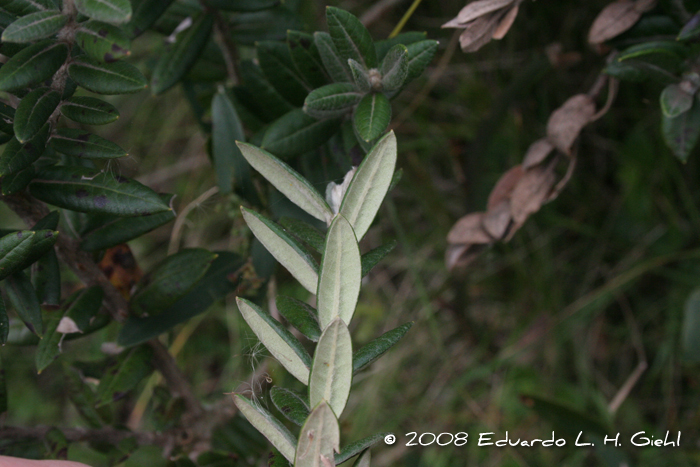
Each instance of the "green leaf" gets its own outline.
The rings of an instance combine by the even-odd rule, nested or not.
[[[330,119],[318,120],[304,113],[303,109],[294,109],[270,125],[264,135],[262,142],[262,147],[279,157],[286,158],[312,151],[329,140],[338,129],[341,123],[341,119]]]
[[[391,104],[385,95],[380,93],[371,93],[365,95],[356,107],[353,117],[354,126],[360,137],[369,142],[381,136],[387,128],[391,119]]]
[[[244,263],[242,259],[234,253],[222,251],[217,253],[218,255],[203,278],[194,286],[190,292],[168,309],[156,316],[145,318],[129,317],[119,334],[118,343],[123,346],[130,346],[142,343],[167,331],[178,324],[206,311],[215,303],[236,291],[240,279],[235,278],[237,273]]]
[[[47,122],[32,139],[22,145],[14,136],[5,146],[5,148],[0,158],[0,176],[3,176],[21,171],[27,168],[41,156],[44,151],[48,137],[50,125]]]
[[[7,315],[4,299],[0,293],[0,346],[4,346],[6,344],[9,332],[9,319]],[[1,402],[3,389],[2,384],[4,384],[4,380],[0,382],[0,413],[3,413]],[[4,375],[2,372],[1,361],[0,362],[0,381]]]
[[[367,450],[372,446],[384,439],[384,437],[390,434],[389,431],[372,435],[352,443],[343,448],[339,453],[335,455],[336,466]]]
[[[49,10],[34,13],[21,17],[9,25],[2,33],[2,42],[17,42],[15,43],[30,42],[47,38],[57,33],[68,21],[68,16],[63,14],[57,10]]]
[[[25,169],[3,176],[1,181],[2,187],[2,195],[10,195],[18,192],[26,188],[27,186],[33,179],[36,173],[35,168],[31,165]]]
[[[334,452],[339,451],[339,440],[340,436],[337,418],[329,406],[325,401],[321,401],[312,411],[303,426],[299,435],[299,439],[294,464],[295,467],[327,467],[333,465]]]
[[[40,337],[42,337],[44,330],[42,319],[40,306],[34,289],[28,277],[19,270],[5,279],[5,286],[8,298],[15,311],[30,331]]]
[[[299,29],[303,26],[298,15],[284,4],[281,4],[273,8],[261,11],[251,12],[243,12],[231,16],[229,22],[231,36],[235,42],[239,44],[252,46],[257,42],[264,40],[284,40],[287,31],[291,29]]]
[[[373,86],[370,78],[369,71],[363,65],[352,59],[348,59],[348,64],[353,78],[354,86],[358,89],[355,89],[359,91],[364,94],[372,90]]]
[[[50,117],[57,107],[61,99],[59,93],[49,88],[39,88],[32,91],[23,98],[19,104],[16,110],[14,122],[14,128],[15,136],[20,143],[25,143],[38,134],[42,128],[48,121]]]
[[[337,215],[331,224],[327,234],[319,275],[318,292],[318,312],[321,329],[325,329],[332,321],[339,317],[346,323],[350,323],[355,310],[361,284],[361,261],[358,243],[352,228],[346,219],[341,215]]]
[[[398,44],[389,50],[381,64],[380,71],[382,78],[382,86],[385,91],[391,91],[398,90],[404,83],[408,75],[409,66],[408,59],[408,50],[406,46],[402,44]]]
[[[272,444],[289,462],[293,462],[296,449],[296,441],[291,433],[271,414],[259,405],[254,403],[245,397],[239,394],[233,394],[234,403],[252,425],[269,440]]]
[[[364,65],[368,69],[377,67],[377,60],[375,47],[369,32],[355,16],[348,12],[335,7],[326,7],[326,17],[330,35],[339,53],[340,57],[346,61],[350,58]]]
[[[130,303],[132,310],[138,315],[156,315],[171,306],[190,291],[205,274],[217,255],[205,249],[186,249],[168,257],[157,266],[153,272],[137,285],[137,289],[132,298]]]
[[[39,342],[35,356],[35,363],[39,374],[55,360],[61,352],[60,346],[63,334],[57,331],[60,322],[66,310],[56,310],[47,313],[48,318],[45,324],[45,332],[43,337]]]
[[[350,334],[346,325],[341,318],[337,318],[324,329],[314,353],[314,358],[309,381],[309,390],[310,406],[314,407],[324,401],[328,402],[336,416],[340,416],[346,404],[349,395],[353,372],[352,357],[352,344]]]
[[[247,224],[255,236],[275,258],[285,268],[310,292],[315,294],[318,280],[318,268],[312,257],[292,238],[270,220],[259,214],[242,206],[241,208],[243,216]]]
[[[278,222],[284,229],[305,243],[316,251],[320,253],[323,251],[325,240],[324,234],[309,224],[296,218],[286,217],[281,217]]]
[[[700,34],[700,13],[696,13],[695,15],[691,17],[689,21],[684,25],[677,37],[676,40],[680,41],[685,40],[692,39]]]
[[[243,60],[239,65],[239,71],[244,87],[239,86],[234,89],[234,93],[238,100],[252,113],[264,122],[270,122],[284,115],[295,108],[278,93],[265,77],[259,67],[251,61]]]
[[[353,356],[353,373],[356,373],[374,362],[400,340],[408,331],[412,326],[414,322],[409,322],[383,334],[358,350]]]
[[[48,9],[55,9],[56,5],[50,0],[7,0],[2,2],[2,8],[8,12],[18,16],[24,16],[31,13]]]
[[[123,94],[134,93],[142,90],[147,87],[147,80],[136,67],[125,62],[121,61],[108,64],[102,63],[87,56],[81,56],[69,65],[69,76],[80,86],[90,91],[100,94]]]
[[[316,46],[323,64],[326,70],[334,82],[352,82],[352,77],[347,60],[341,57],[330,35],[324,32],[314,32],[314,42]]]
[[[57,328],[58,332],[63,334],[82,333],[88,331],[92,320],[101,308],[104,295],[103,291],[99,285],[87,288],[83,288],[77,291],[68,298],[63,308],[65,311]]]
[[[246,143],[238,143],[241,152],[250,165],[291,201],[309,214],[322,221],[327,222],[331,219],[333,213],[325,200],[307,180],[286,164],[268,152]]]
[[[680,70],[687,52],[685,46],[676,41],[649,41],[629,47],[621,52],[615,59],[619,62],[623,62],[633,60],[646,62],[660,67],[672,73]]]
[[[358,459],[353,465],[353,467],[370,467],[371,456],[371,452],[367,449]]]
[[[425,70],[432,60],[436,52],[439,45],[438,41],[432,40],[421,41],[407,44],[408,58],[408,70],[405,82],[406,84],[421,75]]]
[[[120,354],[116,361],[110,367],[106,368],[100,381],[97,390],[95,408],[108,404],[121,398],[138,385],[140,381],[148,376],[152,371],[151,361],[153,356],[153,351],[149,346],[143,345],[132,349],[126,350]]]
[[[164,92],[176,84],[189,70],[200,55],[209,38],[213,24],[213,14],[201,13],[193,22],[191,26],[177,36],[175,42],[160,58],[151,78],[152,92],[156,95]]]
[[[245,140],[245,133],[240,119],[237,112],[224,89],[222,89],[214,95],[212,102],[212,151],[219,189],[222,194],[231,193],[234,185],[248,195],[247,199],[255,197],[255,188],[252,184],[250,167],[246,162],[236,142]]]
[[[694,98],[693,95],[687,92],[678,84],[671,84],[663,90],[660,96],[660,103],[664,116],[668,118],[673,118],[687,111],[692,107]]]
[[[95,395],[93,389],[86,383],[82,379],[77,369],[64,365],[63,375],[68,396],[78,412],[91,428],[99,428],[104,425],[104,421],[102,417],[95,408]]]
[[[80,129],[60,128],[51,137],[50,144],[56,151],[71,156],[92,159],[110,159],[122,157],[129,155],[124,150],[117,145],[101,137]]]
[[[120,24],[131,20],[132,10],[129,0],[74,0],[75,6],[79,12],[95,20],[116,24]]]
[[[273,449],[268,455],[267,460],[267,467],[289,467],[289,461],[286,460],[282,454],[277,451]]]
[[[82,236],[81,249],[87,251],[96,251],[112,247],[130,241],[174,220],[176,216],[174,210],[170,210],[148,216],[122,218],[124,217],[114,217],[99,227]],[[165,194],[158,197],[165,203],[169,203],[173,195]]]
[[[361,259],[362,269],[361,273],[362,277],[366,276],[379,262],[395,248],[397,244],[396,240],[393,240],[388,243],[380,246],[362,255]]]
[[[78,45],[91,57],[99,61],[109,63],[115,62],[119,59],[130,55],[131,40],[125,31],[121,28],[104,22],[91,20],[80,24],[79,28],[75,34],[75,39]]]
[[[650,79],[662,83],[666,85],[677,82],[678,78],[672,73],[656,65],[634,60],[627,60],[623,62],[616,60],[612,60],[604,69],[604,73],[621,80],[636,82],[643,82]]]
[[[61,292],[60,268],[55,250],[49,250],[47,254],[40,258],[37,262],[32,265],[31,274],[32,283],[36,291],[40,304],[51,306],[57,306],[60,304]]]
[[[273,403],[278,410],[289,420],[299,426],[303,425],[310,412],[309,408],[299,395],[287,389],[275,386],[270,391],[270,395]]]
[[[30,193],[36,198],[55,206],[80,212],[113,214],[121,216],[144,216],[172,210],[167,203],[163,202],[158,195],[149,188],[133,180],[114,175],[108,172],[98,172],[88,168],[80,167],[47,167],[39,172],[33,182],[29,185]]]
[[[260,67],[268,80],[279,93],[287,100],[294,105],[298,106],[302,105],[309,90],[304,80],[295,67],[290,50],[287,44],[281,42],[271,41],[265,41],[257,43],[256,51]]]
[[[315,43],[313,35],[298,31],[287,30],[287,42],[293,63],[296,69],[307,85],[312,89],[325,85],[328,81],[321,57]]]
[[[66,44],[45,40],[27,47],[10,58],[0,69],[0,91],[14,91],[25,90],[29,87],[42,82],[52,77],[57,70],[62,66],[68,57],[68,48]]]
[[[311,358],[298,340],[292,334],[270,315],[248,300],[238,297],[236,299],[239,310],[246,321],[260,341],[277,360],[295,377],[307,385],[309,378],[309,369],[311,365]]]
[[[375,48],[377,52],[378,60],[383,60],[389,50],[397,44],[402,44],[406,46],[417,42],[426,41],[427,35],[425,32],[411,31],[410,32],[402,33],[390,39],[378,41],[375,42]]]
[[[24,269],[36,261],[48,252],[53,246],[57,239],[58,232],[50,230],[40,230],[36,231],[22,231],[9,233],[0,239],[0,280]]]
[[[700,102],[696,99],[689,111],[679,114],[677,117],[671,118],[662,115],[662,132],[667,145],[671,149],[675,156],[683,162],[687,161],[691,151],[695,147],[700,135]]]
[[[8,401],[6,383],[5,371],[1,352],[0,354],[0,415],[7,411],[8,407]],[[0,302],[2,302],[2,297],[0,297]],[[5,341],[2,341],[2,345],[4,345]],[[0,312],[5,310],[3,308]],[[4,307],[1,304],[0,307]]]
[[[352,226],[358,241],[362,239],[369,228],[389,188],[395,168],[397,154],[396,139],[392,131],[379,140],[361,163],[346,192],[339,211],[348,221]]]
[[[0,101],[0,131],[11,135],[14,133],[14,129],[13,122],[15,114],[15,108],[12,107]]]
[[[139,36],[154,24],[163,14],[174,0],[139,0],[136,5],[132,5],[133,10],[131,20],[127,23],[122,25],[122,29],[127,32],[132,39]]]
[[[278,295],[276,298],[276,305],[279,312],[285,319],[285,320],[313,342],[317,342],[320,338],[321,332],[318,321],[318,313],[314,308],[304,302],[298,300],[288,296]]]
[[[333,83],[316,89],[308,94],[304,103],[303,109],[306,114],[319,119],[340,117],[352,111],[353,107],[361,100],[362,94],[358,92],[356,86],[351,83]]]
[[[684,310],[684,318],[682,332],[683,358],[686,362],[693,363],[700,362],[700,290],[694,290],[685,303]]]
[[[90,125],[101,125],[110,123],[116,121],[119,117],[119,112],[113,105],[98,98],[83,96],[76,96],[62,103],[60,108],[62,115],[78,123]]]

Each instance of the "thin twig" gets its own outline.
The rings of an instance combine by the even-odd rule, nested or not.
[[[413,4],[409,8],[389,36],[390,39],[397,36],[401,31],[413,14],[422,1],[423,0],[414,0]]]
[[[174,224],[168,248],[168,254],[171,255],[178,251],[180,242],[185,221],[190,212],[195,209],[211,197],[218,193],[218,187],[214,186],[202,194],[186,206],[178,216]]]
[[[238,63],[238,55],[236,45],[230,38],[228,25],[223,17],[219,13],[217,10],[213,14],[215,22],[214,26],[215,38],[222,52],[223,57],[226,64],[227,72],[231,85],[236,85],[240,82],[237,63]]]

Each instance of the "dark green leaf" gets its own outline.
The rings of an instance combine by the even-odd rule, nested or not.
[[[102,62],[111,63],[130,55],[131,40],[122,28],[103,22],[91,20],[80,24],[80,28],[75,32],[75,39],[78,45],[89,55],[93,58]]]
[[[60,219],[60,215],[58,211],[51,211],[47,215],[43,217],[32,226],[32,230],[36,231],[39,230],[56,230]]]
[[[209,38],[213,24],[213,15],[202,13],[193,21],[191,26],[177,36],[175,43],[161,56],[151,78],[152,92],[157,95],[165,91],[177,83],[188,71],[198,58]]]
[[[15,109],[12,107],[0,101],[0,131],[4,132],[11,135],[14,133],[14,129],[13,122],[15,114]]]
[[[700,34],[700,12],[694,15],[683,27],[677,37],[677,41],[692,39]]]
[[[363,65],[352,59],[348,59],[348,63],[353,79],[354,85],[357,91],[364,93],[371,91],[373,87],[369,72]],[[373,71],[373,76],[377,77],[377,73]]]
[[[679,79],[674,75],[661,67],[651,64],[634,60],[627,60],[623,62],[616,60],[612,60],[604,70],[605,73],[621,80],[636,82],[642,82],[650,79],[665,84],[676,83]]]
[[[398,44],[389,50],[381,64],[380,70],[382,78],[382,86],[384,91],[393,91],[399,89],[404,83],[408,75],[408,50],[404,44]]]
[[[270,125],[263,138],[262,148],[281,158],[286,158],[313,150],[327,141],[338,129],[340,125],[340,119],[317,120],[310,116],[306,115],[302,109],[294,109]]]
[[[18,16],[24,16],[31,13],[49,9],[55,9],[56,5],[50,0],[6,0],[2,2],[2,8],[11,13]]]
[[[97,390],[95,408],[112,402],[121,398],[138,385],[140,381],[149,375],[152,372],[151,361],[153,353],[149,346],[144,345],[122,352],[114,364],[106,369],[103,376],[100,380]]]
[[[341,452],[335,455],[335,462],[337,466],[343,463],[379,442],[384,439],[384,437],[390,434],[389,432],[375,434],[349,444],[342,449]]]
[[[133,2],[132,6],[133,11],[131,20],[126,24],[122,25],[122,29],[128,33],[130,38],[134,38],[140,35],[144,32],[156,22],[171,4],[174,0],[141,0]]]
[[[253,114],[265,122],[270,122],[284,115],[295,108],[279,94],[272,86],[262,73],[259,67],[251,61],[242,61],[239,66],[239,71],[244,87],[238,87],[234,88],[234,92],[239,101]]]
[[[53,247],[57,239],[58,232],[50,230],[40,230],[36,231],[24,231],[14,232],[6,235],[0,239],[0,281],[10,275],[25,269],[44,255]]]
[[[321,335],[321,331],[318,320],[318,315],[317,310],[304,302],[298,300],[288,296],[278,295],[276,298],[276,305],[278,310],[285,320],[313,342],[318,342]]]
[[[684,307],[684,318],[682,332],[683,356],[685,361],[692,363],[700,362],[700,291],[696,290],[689,296]]]
[[[357,372],[369,365],[375,361],[401,339],[408,331],[412,326],[414,322],[409,322],[383,334],[377,338],[365,345],[354,353],[353,358],[353,373]]]
[[[41,156],[44,151],[50,126],[47,122],[32,139],[22,145],[14,136],[5,146],[5,148],[0,158],[0,176],[16,173],[27,168]]]
[[[287,42],[294,65],[301,76],[308,85],[312,89],[322,86],[328,82],[328,78],[325,71],[319,52],[312,35],[303,32],[287,30]]]
[[[9,59],[0,69],[0,91],[14,91],[25,90],[29,87],[42,82],[52,77],[57,70],[62,66],[68,57],[68,48],[66,44],[45,40],[27,47]]]
[[[281,4],[273,8],[261,11],[253,12],[240,13],[233,15],[229,21],[231,37],[239,44],[252,46],[256,42],[266,40],[284,40],[287,31],[291,29],[299,29],[303,26],[297,15],[285,5]]]
[[[378,41],[375,42],[375,48],[377,52],[377,56],[379,61],[383,60],[388,51],[397,44],[402,44],[407,46],[416,42],[427,40],[427,34],[424,32],[411,31],[411,32],[402,33],[390,39]]]
[[[119,112],[114,106],[100,99],[92,97],[84,97],[73,97],[62,103],[60,108],[62,115],[76,122],[89,125],[101,125],[110,123],[119,119]]]
[[[347,59],[343,59],[340,55],[330,35],[324,32],[314,32],[314,41],[324,66],[333,81],[338,82],[352,82],[352,76],[349,68]]]
[[[45,332],[43,337],[39,342],[35,356],[35,363],[39,374],[55,360],[61,352],[60,345],[63,334],[57,331],[60,322],[66,310],[55,310],[46,313],[47,317],[45,321]]]
[[[172,210],[167,203],[163,202],[158,195],[149,188],[133,180],[114,175],[108,172],[99,172],[83,167],[47,167],[39,172],[34,180],[29,186],[30,191],[33,196],[43,201],[56,206],[80,212],[113,214],[121,216],[143,216]]]
[[[691,108],[687,111],[674,118],[669,118],[662,114],[662,129],[664,138],[666,143],[675,155],[683,162],[687,161],[690,153],[695,146],[700,136],[700,102],[696,99]]]
[[[662,111],[665,117],[669,118],[673,118],[687,111],[692,107],[694,99],[693,95],[683,89],[683,86],[678,84],[671,84],[663,90],[660,96],[660,102]]]
[[[204,277],[193,288],[188,294],[158,316],[143,318],[130,317],[125,324],[118,337],[118,344],[125,346],[130,346],[142,343],[167,331],[176,325],[206,311],[215,303],[235,291],[239,281],[239,277],[234,275],[244,263],[239,256],[229,252],[218,252],[218,256],[211,265]]]
[[[4,346],[6,344],[9,332],[9,319],[6,310],[4,299],[0,292],[0,346]],[[0,381],[0,414],[4,411],[2,408],[1,403],[3,388],[4,381]],[[3,378],[1,360],[0,362],[0,379]]]
[[[360,100],[363,96],[357,90],[356,86],[351,83],[333,83],[316,89],[307,95],[303,108],[304,112],[312,117],[319,119],[339,117],[352,111],[352,109]]]
[[[104,425],[104,420],[95,408],[95,395],[93,390],[88,384],[84,382],[78,370],[65,365],[63,373],[68,396],[78,412],[91,428],[99,428]]]
[[[28,277],[19,270],[5,279],[5,285],[8,298],[15,311],[29,329],[35,334],[41,337],[44,332],[40,306],[34,289]]]
[[[251,12],[268,9],[276,6],[280,4],[280,0],[206,0],[206,4],[214,8],[226,11],[239,12]]]
[[[408,57],[408,70],[405,82],[407,83],[421,75],[432,60],[437,50],[439,43],[434,40],[423,40],[425,41],[414,42],[407,45]]]
[[[366,276],[381,260],[395,248],[397,244],[396,240],[392,240],[391,242],[380,246],[362,255],[361,259],[362,269],[362,277]]]
[[[36,174],[34,167],[30,165],[30,166],[23,170],[19,171],[3,176],[0,182],[2,185],[2,195],[10,195],[18,192],[27,187]]]
[[[326,17],[330,35],[339,53],[340,57],[346,61],[351,58],[362,64],[368,69],[377,67],[377,60],[375,47],[369,32],[355,16],[348,12],[335,7],[326,7]]]
[[[291,103],[298,106],[302,105],[309,89],[294,64],[289,47],[284,42],[264,41],[258,43],[256,48],[259,64],[267,79],[282,96]]]
[[[278,410],[289,420],[299,426],[302,426],[310,412],[309,408],[300,396],[293,392],[284,388],[275,386],[270,391],[270,395],[273,403]]]
[[[290,463],[279,451],[274,450],[269,453],[267,460],[267,467],[289,467]]]
[[[7,411],[8,407],[8,402],[6,382],[5,371],[1,352],[0,354],[0,415]],[[2,339],[2,346],[6,342]],[[2,302],[2,298],[0,295],[0,302]],[[4,309],[0,311],[0,312],[4,312]],[[4,308],[2,304],[0,307]],[[2,319],[1,315],[0,319]]]
[[[39,88],[32,91],[23,98],[17,107],[14,120],[14,130],[17,140],[21,143],[26,143],[40,132],[60,102],[60,93],[49,88]]]
[[[173,255],[168,256],[155,270],[140,283],[130,302],[132,310],[138,315],[143,316],[147,315],[154,316],[171,306],[190,291],[205,274],[217,255],[205,249],[185,249]]]
[[[618,54],[616,60],[622,62],[630,60],[640,61],[652,64],[660,67],[672,73],[681,69],[686,53],[686,48],[681,44],[676,41],[651,41],[635,45],[628,48]]]
[[[74,0],[75,5],[79,12],[95,20],[116,24],[120,24],[131,20],[132,10],[129,0]]]
[[[121,94],[134,93],[142,90],[147,87],[147,81],[138,69],[131,65],[122,61],[118,61],[110,64],[105,64],[86,56],[82,56],[69,66],[69,75],[77,84],[90,91],[100,94]]]
[[[110,141],[86,131],[77,129],[65,128],[59,128],[52,136],[50,142],[51,147],[57,151],[70,156],[92,159],[109,159],[123,157],[127,155],[126,151]]]
[[[353,118],[354,126],[359,136],[368,142],[380,137],[388,127],[391,117],[391,104],[384,94],[378,93],[372,93],[364,96],[357,106]]]
[[[82,333],[89,331],[91,322],[101,307],[104,294],[99,285],[87,288],[83,288],[77,291],[68,298],[63,308],[65,312],[57,328],[58,332],[63,334]]]
[[[283,217],[278,221],[281,226],[290,233],[308,245],[316,251],[320,253],[323,251],[325,240],[324,234],[306,222],[290,217]]]
[[[139,237],[175,219],[176,216],[173,210],[167,211],[147,216],[122,218],[124,217],[115,217],[82,237],[81,249],[88,251],[96,251],[112,247],[129,241]],[[169,203],[173,195],[159,195],[163,203]]]
[[[51,306],[56,306],[60,305],[61,291],[60,269],[58,259],[55,251],[49,249],[49,252],[32,265],[31,275],[32,283],[36,291],[40,304]]]
[[[212,101],[212,151],[219,189],[224,194],[232,192],[234,179],[235,186],[250,197],[255,196],[255,189],[252,184],[250,167],[236,144],[236,141],[245,141],[245,135],[242,124],[234,106],[225,91],[221,90],[214,97]]]
[[[2,34],[2,42],[30,42],[50,37],[56,33],[67,23],[68,17],[57,10],[49,10],[34,13],[24,16],[15,21],[6,28]]]

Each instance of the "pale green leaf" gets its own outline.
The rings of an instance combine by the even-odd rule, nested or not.
[[[328,402],[336,416],[340,416],[346,404],[349,395],[352,379],[352,346],[351,337],[347,327],[341,319],[336,318],[323,332],[316,348],[309,383],[310,406],[314,407],[324,400]]]
[[[233,394],[234,403],[252,425],[271,442],[274,447],[290,462],[294,461],[296,446],[296,441],[291,433],[271,414],[259,405],[254,403],[245,397],[239,394]]]
[[[326,467],[334,465],[334,454],[339,451],[339,440],[340,436],[337,418],[329,406],[325,401],[321,401],[312,411],[303,426],[300,433],[297,452],[294,462],[294,467]]]

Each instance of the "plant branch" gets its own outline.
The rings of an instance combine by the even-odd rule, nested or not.
[[[232,85],[236,85],[239,84],[239,76],[237,64],[238,53],[235,43],[231,41],[228,26],[225,20],[218,11],[212,11],[215,21],[214,29],[216,41],[221,49],[226,65],[228,75]]]

